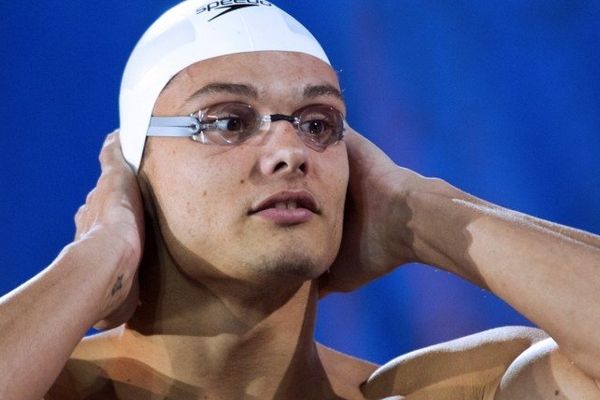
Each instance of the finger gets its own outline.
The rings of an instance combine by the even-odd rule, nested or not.
[[[345,136],[347,134],[358,134],[358,133],[353,127],[348,124],[347,127],[347,128],[344,132]]]
[[[387,163],[390,165],[396,165],[394,161],[381,149],[374,143],[367,138],[351,128],[349,128],[347,136],[344,137],[347,147],[347,149],[350,160],[360,161],[364,160],[368,160],[371,162],[382,162]]]
[[[108,134],[103,143],[100,154],[100,163],[114,163],[119,161],[119,154],[118,149],[120,152],[120,139],[118,134],[118,130]]]
[[[96,217],[90,215],[90,211],[88,207],[84,205],[78,211],[75,217],[75,224],[76,228],[75,233],[75,241],[79,240],[83,236],[90,230],[91,224],[90,222]]]
[[[81,219],[87,208],[85,204],[80,206],[75,214],[74,218],[76,223]]]
[[[122,191],[137,185],[137,180],[135,174],[128,163],[124,160],[120,145],[120,140],[117,132],[110,135],[107,138],[100,154],[101,174],[97,186],[110,191]]]
[[[87,204],[91,204],[92,201],[97,189],[95,188],[94,188],[87,194],[85,202]]]
[[[130,169],[123,156],[120,143],[120,139],[118,129],[107,136],[102,147],[99,158],[102,170],[104,171],[113,167],[117,168],[126,169]]]
[[[352,128],[350,126],[349,128],[346,132],[344,139],[350,144],[354,146],[364,145],[371,146],[375,147],[375,146],[371,141],[361,134]]]
[[[82,222],[83,219],[86,211],[86,206],[85,204],[81,206],[80,206],[76,213],[75,214],[74,218],[75,228],[75,240],[78,240],[83,230],[81,229],[83,225]]]

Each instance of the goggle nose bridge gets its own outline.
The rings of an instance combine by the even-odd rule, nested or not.
[[[263,122],[270,122],[285,121],[290,122],[296,128],[300,120],[299,118],[294,116],[282,114],[272,114],[270,115],[266,115],[261,118],[262,123]]]

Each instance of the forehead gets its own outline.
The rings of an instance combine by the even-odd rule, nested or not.
[[[339,83],[337,75],[330,65],[315,57],[303,53],[270,51],[260,52],[242,53],[223,56],[203,61],[190,65],[175,76],[160,95],[156,105],[166,102],[181,102],[203,86],[214,83],[241,83],[248,84],[256,88],[260,97],[276,96],[279,94],[287,96],[302,92],[307,85],[328,85],[339,89]]]

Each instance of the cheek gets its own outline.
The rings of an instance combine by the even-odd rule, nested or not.
[[[271,254],[282,254],[282,249],[294,249],[298,251],[311,253],[318,265],[328,266],[337,255],[342,233],[345,200],[348,178],[348,161],[345,147],[342,143],[333,151],[315,155],[312,172],[307,176],[307,183],[323,203],[326,214],[314,224],[297,230],[295,234],[281,235],[247,219],[246,214],[251,205],[247,193],[257,193],[252,173],[255,163],[250,155],[237,151],[230,154],[199,154],[212,148],[193,149],[194,143],[185,143],[186,147],[165,154],[165,150],[153,152],[157,160],[168,156],[170,163],[147,163],[151,172],[162,235],[174,261],[191,274],[194,265],[228,265],[237,260],[250,261]]]
[[[218,157],[200,157],[187,154],[174,154],[173,160],[188,159],[185,163],[176,160],[166,168],[154,171],[153,180],[161,230],[167,246],[175,258],[188,258],[195,254],[200,254],[207,257],[226,240],[241,212],[247,208],[239,194],[241,189],[247,184],[242,172],[244,170],[240,164],[236,162],[236,169],[231,168],[231,163],[219,162]]]
[[[347,153],[345,143],[342,142],[336,150],[335,157],[331,157],[330,161],[326,167],[325,175],[327,180],[327,186],[331,195],[331,200],[334,204],[337,211],[337,216],[341,225],[343,221],[343,211],[348,188],[349,176],[349,166]]]
[[[186,189],[180,192],[175,199],[170,195],[162,201],[165,212],[165,216],[170,223],[172,229],[177,232],[180,239],[195,241],[206,239],[206,233],[210,232],[212,236],[218,235],[222,231],[227,229],[231,224],[231,220],[238,217],[241,209],[238,193],[232,191],[232,185],[225,185],[218,181],[211,180],[210,184],[207,180],[203,180],[197,179],[185,180],[182,184]]]
[[[334,253],[329,255],[335,258],[341,242],[344,220],[344,209],[347,192],[349,176],[349,171],[348,160],[345,145],[342,143],[335,153],[327,156],[326,161],[320,170],[319,177],[322,193],[326,194],[325,198],[328,212],[327,218],[329,227],[322,242],[328,244],[329,249]]]

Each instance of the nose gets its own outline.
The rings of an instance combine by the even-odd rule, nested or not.
[[[260,169],[263,175],[267,176],[271,175],[304,176],[308,171],[308,157],[307,148],[298,135],[295,126],[286,119],[279,119],[271,122],[269,131],[266,136],[266,141],[264,144],[264,152],[261,157],[260,164]]]

